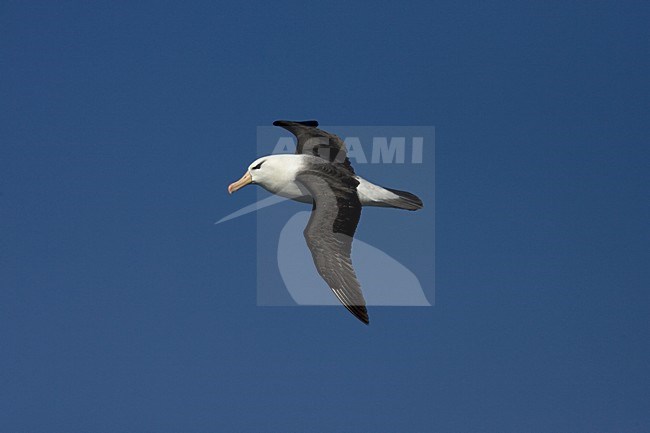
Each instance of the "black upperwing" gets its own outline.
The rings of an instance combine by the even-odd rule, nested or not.
[[[308,246],[311,252],[316,269],[342,304],[356,317],[366,324],[370,323],[364,297],[351,260],[352,241],[360,218],[362,207],[356,192],[358,181],[347,171],[326,163],[313,166],[297,175],[296,180],[306,188],[314,199],[312,212],[304,234]]]
[[[318,122],[314,120],[304,121],[296,121],[278,120],[273,123],[274,126],[278,126],[283,128],[295,135],[297,139],[296,154],[304,154],[316,156],[343,167],[353,173],[354,171],[347,156],[347,151],[344,142],[338,136],[322,130],[318,128]]]

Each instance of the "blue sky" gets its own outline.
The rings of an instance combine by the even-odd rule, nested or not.
[[[643,2],[388,2],[276,3],[156,2],[4,2],[0,8],[0,213],[0,423],[2,432],[211,432],[215,431],[550,432],[643,432],[650,429],[648,219],[648,146],[649,6]],[[431,308],[374,308],[371,327],[361,326],[337,308],[256,307],[256,220],[254,214],[216,227],[215,220],[255,199],[253,189],[228,197],[224,189],[255,158],[256,128],[279,118],[315,118],[328,125],[434,125],[436,129],[436,306]]]

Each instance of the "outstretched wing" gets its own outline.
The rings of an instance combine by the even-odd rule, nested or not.
[[[351,313],[367,325],[369,320],[364,298],[351,261],[351,249],[353,237],[361,214],[361,204],[356,192],[358,181],[344,171],[331,164],[324,163],[316,165],[297,176],[296,180],[306,188],[314,199],[312,212],[304,234],[308,246],[311,252],[317,270],[339,300]]]
[[[281,127],[289,131],[297,137],[296,154],[304,154],[316,156],[343,167],[352,173],[354,172],[347,156],[347,152],[344,142],[337,136],[317,128],[319,123],[315,120],[305,121],[294,121],[278,120],[272,124]]]

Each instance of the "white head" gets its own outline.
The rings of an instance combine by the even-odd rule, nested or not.
[[[270,155],[259,158],[249,165],[248,169],[241,179],[229,185],[228,190],[230,194],[249,184],[258,184],[268,190],[273,192],[282,189],[288,183],[293,181],[298,167],[299,159],[294,155]]]

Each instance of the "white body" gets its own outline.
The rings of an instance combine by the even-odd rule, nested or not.
[[[296,175],[305,168],[311,162],[321,162],[320,158],[308,155],[282,154],[263,157],[253,162],[249,167],[249,173],[251,174],[253,183],[257,184],[274,194],[297,201],[311,203],[312,201],[310,194],[300,185],[295,181]],[[357,193],[362,206],[386,206],[383,201],[397,199],[399,196],[358,176],[354,176],[359,182]],[[253,168],[261,165],[258,169]]]

